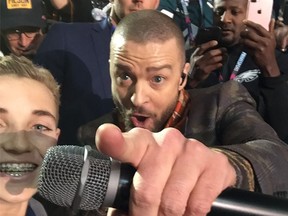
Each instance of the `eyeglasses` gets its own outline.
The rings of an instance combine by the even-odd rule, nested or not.
[[[20,29],[8,30],[6,31],[5,34],[8,40],[11,41],[19,40],[21,36],[21,34],[23,34],[28,38],[32,39],[37,35],[40,33],[39,29],[32,28],[30,29],[26,29],[18,30]]]

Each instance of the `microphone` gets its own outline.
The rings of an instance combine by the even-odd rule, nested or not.
[[[94,210],[103,207],[111,207],[126,211],[128,210],[130,188],[134,174],[136,170],[131,166],[112,159],[110,157],[90,148],[68,145],[70,146],[55,146],[50,148],[45,155],[40,172],[38,187],[39,194],[56,205],[67,207],[71,207],[74,211],[79,209],[84,210]],[[274,197],[273,196],[232,188],[228,188],[221,193],[213,203],[209,216],[220,215],[247,216],[245,215],[280,216],[288,216],[288,200]]]

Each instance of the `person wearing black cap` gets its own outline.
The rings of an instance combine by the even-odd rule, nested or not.
[[[33,58],[44,36],[41,30],[44,27],[45,23],[43,16],[42,1],[40,0],[27,0],[23,2],[8,0],[1,0],[1,20],[0,18],[1,50],[5,56],[6,55],[12,53],[18,56],[24,56],[30,59]]]

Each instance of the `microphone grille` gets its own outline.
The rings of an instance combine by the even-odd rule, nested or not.
[[[46,154],[41,167],[38,185],[39,194],[48,200],[60,206],[71,207],[73,201],[76,194],[77,188],[80,181],[82,169],[84,162],[84,148],[77,146],[56,146],[49,149]],[[100,153],[95,150],[89,150],[88,159],[90,162],[89,170],[80,205],[80,209],[89,210],[98,209],[104,201],[108,185],[111,169],[111,161],[109,157]]]

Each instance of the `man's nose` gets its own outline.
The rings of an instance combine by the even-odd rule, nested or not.
[[[231,13],[230,13],[226,11],[226,12],[223,13],[221,17],[221,22],[222,22],[226,23],[231,22]]]
[[[149,100],[149,94],[148,96],[149,91],[148,87],[143,83],[137,83],[134,87],[134,91],[131,97],[131,101],[135,107],[140,106],[145,103]]]
[[[23,33],[21,33],[20,36],[19,40],[19,44],[23,47],[28,47],[33,39],[28,37]]]

